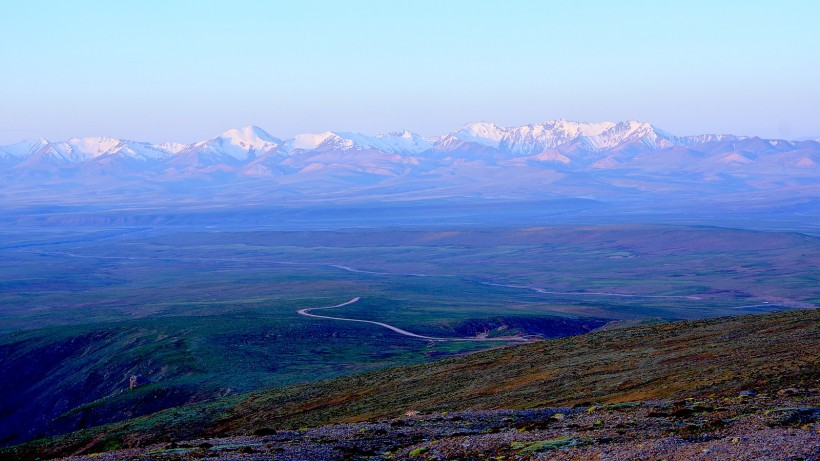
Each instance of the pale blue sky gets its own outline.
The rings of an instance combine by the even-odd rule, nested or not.
[[[139,140],[188,142],[210,137],[230,127],[256,124],[281,137],[330,129],[371,134],[405,128],[427,135],[439,134],[479,119],[512,126],[558,118],[586,121],[634,119],[648,121],[675,134],[726,132],[777,137],[820,136],[820,2],[815,1],[497,1],[241,1],[81,1],[7,0],[0,2],[0,144],[40,136],[52,139],[103,134]]]

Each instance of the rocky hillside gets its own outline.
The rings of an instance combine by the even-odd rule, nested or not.
[[[799,448],[816,446],[818,387],[820,375],[820,310],[802,310],[781,313],[661,324],[608,331],[482,352],[419,366],[402,367],[285,388],[280,388],[167,410],[149,416],[6,449],[0,455],[10,458],[29,459],[150,446],[161,459],[208,456],[214,445],[224,448],[211,454],[236,459],[288,444],[288,437],[306,437],[311,431],[279,432],[331,424],[398,419],[397,428],[419,413],[432,422],[451,421],[444,429],[423,434],[398,447],[386,423],[354,426],[362,434],[374,430],[368,450],[359,455],[388,457],[387,450],[408,458],[427,453],[435,459],[467,453],[478,458],[481,446],[494,453],[538,457],[554,449],[568,450],[587,460],[582,453],[613,441],[619,443],[644,437],[652,440],[645,452],[627,455],[649,460],[656,453],[680,453],[679,459],[691,459],[691,445],[678,450],[672,446],[687,441],[707,444],[694,447],[724,453],[728,444],[742,442],[755,454],[793,432],[796,443],[786,441],[778,459],[811,459],[812,454]],[[511,409],[558,408],[537,413],[494,413],[486,428],[458,429],[473,414],[448,416],[443,412]],[[191,455],[194,445],[180,440],[240,436],[239,443],[197,441],[203,448]],[[583,431],[597,425],[607,430],[592,434]],[[316,436],[327,441],[346,439],[323,436],[320,429]],[[528,431],[542,431],[526,437],[513,436]],[[119,454],[149,453],[145,448]],[[510,435],[489,438],[484,432]],[[626,408],[626,414],[609,411]]]
[[[775,395],[741,395],[716,399],[619,403],[598,406],[560,407],[525,410],[491,410],[410,414],[394,419],[279,431],[259,430],[253,435],[216,438],[201,438],[71,457],[72,461],[136,459],[145,460],[189,460],[193,459],[238,460],[274,459],[280,461],[322,460],[327,461],[390,459],[415,460],[472,460],[491,459],[583,461],[600,459],[753,460],[813,460],[820,456],[820,394],[806,390],[784,389]]]

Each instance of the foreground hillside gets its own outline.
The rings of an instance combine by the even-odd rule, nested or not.
[[[332,461],[388,459],[417,460],[471,460],[494,459],[576,461],[603,460],[782,460],[797,461],[816,460],[820,454],[820,397],[816,392],[794,389],[786,389],[776,395],[746,396],[696,400],[635,402],[582,407],[558,407],[527,410],[489,410],[411,414],[395,419],[278,431],[261,430],[255,435],[197,439],[69,457],[70,461],[116,460],[184,460],[199,459],[222,460]]]
[[[662,324],[609,331],[475,353],[420,366],[401,367],[298,386],[269,390],[160,412],[153,415],[0,451],[3,456],[25,459],[87,453],[207,437],[246,436],[229,443],[197,442],[203,446],[194,451],[191,444],[153,446],[154,455],[145,450],[120,453],[144,457],[223,456],[236,457],[260,455],[260,446],[292,446],[287,437],[306,437],[309,432],[276,432],[287,429],[393,418],[408,414],[439,412],[439,416],[421,417],[433,422],[450,421],[441,431],[408,438],[407,447],[425,443],[415,454],[434,453],[428,442],[441,439],[439,447],[451,447],[441,455],[449,458],[482,443],[514,449],[518,456],[538,456],[553,449],[590,450],[603,443],[617,442],[627,431],[639,439],[641,433],[661,445],[639,457],[663,451],[664,436],[687,437],[697,443],[712,443],[727,436],[762,449],[786,436],[795,437],[795,447],[817,445],[818,387],[820,376],[820,310],[801,310],[781,313]],[[457,430],[477,410],[550,408],[555,406],[588,408],[585,413],[572,409],[510,414],[490,412],[484,429]],[[387,427],[358,425],[356,431],[380,431],[370,441],[369,455],[385,455],[385,450],[401,451]],[[594,437],[577,432],[597,425],[615,434]],[[510,435],[499,442],[475,439],[484,432]],[[394,427],[419,424],[410,417],[393,421]],[[347,440],[318,432],[313,440]],[[796,450],[794,456],[774,459],[810,459]],[[442,412],[469,411],[456,418]],[[623,409],[629,413],[612,417],[610,412]],[[616,405],[627,402],[646,402],[638,405]],[[531,421],[520,428],[515,426],[520,421]],[[339,451],[326,459],[346,455]],[[213,446],[229,448],[214,452]],[[452,437],[462,437],[456,446]],[[403,453],[412,458],[412,449]]]

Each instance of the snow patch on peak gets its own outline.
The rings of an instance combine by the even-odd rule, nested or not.
[[[266,151],[274,149],[280,145],[281,141],[260,128],[255,126],[248,126],[241,128],[236,128],[228,130],[221,134],[219,138],[224,145],[226,143],[247,152],[254,151]],[[234,153],[229,153],[236,157]]]
[[[394,153],[400,153],[404,152],[413,153],[417,153],[425,151],[433,147],[433,141],[429,139],[407,130],[377,135],[375,139],[381,149],[387,151]]]
[[[230,129],[224,132],[217,137],[210,140],[197,143],[188,148],[201,149],[208,155],[227,155],[237,160],[243,161],[253,156],[275,150],[281,146],[281,140],[277,139],[258,127],[254,126],[246,126],[248,127]]]
[[[48,145],[50,143],[46,139],[40,138],[27,140],[4,146],[0,146],[0,152],[3,152],[17,158],[24,158],[29,156]]]
[[[108,137],[87,137],[83,138],[72,138],[65,142],[55,143],[50,144],[47,148],[48,153],[51,158],[60,162],[74,163],[98,159],[104,157],[119,157],[143,161],[148,160],[155,160],[171,156],[171,152],[159,146],[147,143],[124,140]]]
[[[681,143],[689,145],[702,144],[712,142],[739,141],[747,139],[748,137],[723,134],[703,134],[699,135],[695,135],[678,138],[683,142]]]
[[[263,143],[282,143],[279,139],[275,138],[259,127],[250,125],[245,127],[229,129],[221,134],[220,137],[226,139],[230,139],[235,144],[239,144],[243,143],[247,145],[251,145]]]
[[[620,122],[600,134],[605,134],[618,135],[625,138],[635,135],[644,136],[653,133],[653,128],[649,123],[641,122],[634,120],[629,120],[627,121]]]
[[[189,145],[180,143],[170,142],[164,142],[166,143],[157,144],[151,147],[167,152],[171,154],[176,154],[180,152],[189,147]]]
[[[61,164],[85,162],[106,155],[114,154],[127,149],[127,147],[122,140],[106,137],[88,137],[82,138],[74,137],[66,141],[44,144],[39,148],[34,151],[30,152],[29,157],[36,156],[50,162]]]
[[[405,129],[401,130],[388,133],[376,135],[376,138],[397,137],[405,139],[412,139],[419,136]]]
[[[541,123],[508,128],[501,127],[492,123],[480,122],[464,125],[456,131],[439,139],[439,145],[445,147],[455,140],[474,143],[494,148],[506,153],[516,155],[534,155],[570,142],[578,140],[590,149],[599,150],[613,147],[627,140],[642,140],[653,147],[658,137],[650,124],[633,120],[617,123],[612,122],[586,123],[560,119],[546,121]]]
[[[417,153],[431,148],[433,144],[431,140],[422,137],[414,133],[404,130],[404,131],[378,135],[373,137],[353,132],[326,132],[318,134],[299,134],[285,144],[286,151],[301,150],[313,150],[325,147],[344,151],[349,150],[377,150],[387,153]]]
[[[596,135],[585,136],[594,150],[601,150],[613,148],[628,141],[640,141],[651,147],[655,147],[657,143],[663,140],[673,142],[659,135],[651,124],[634,120],[630,120],[612,124],[608,128]]]
[[[492,147],[497,147],[507,132],[509,130],[493,123],[484,121],[466,124],[452,134],[453,137],[462,141],[471,142]]]
[[[330,131],[327,131],[319,134],[299,134],[286,143],[286,147],[288,151],[296,149],[308,150],[312,150],[317,148],[329,140],[341,139],[338,135]]]
[[[122,140],[108,137],[87,137],[85,138],[71,138],[66,144],[70,146],[69,150],[74,152],[80,156],[92,158],[111,153],[116,148],[122,144]]]
[[[595,123],[577,122],[560,119],[544,122],[539,125],[546,131],[574,136],[584,136],[588,137],[600,135],[606,131],[616,126],[614,122],[603,122]]]

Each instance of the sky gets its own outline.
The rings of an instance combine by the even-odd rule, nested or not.
[[[104,135],[136,140],[191,142],[215,136],[229,128],[256,124],[278,137],[329,130],[376,134],[405,128],[428,136],[449,132],[466,123],[484,120],[510,127],[560,118],[588,122],[634,119],[646,121],[674,134],[725,133],[781,138],[820,137],[820,1],[618,1],[354,1],[149,0],[121,2],[85,0],[7,0],[0,3],[0,145],[39,136],[58,141],[74,136]]]

